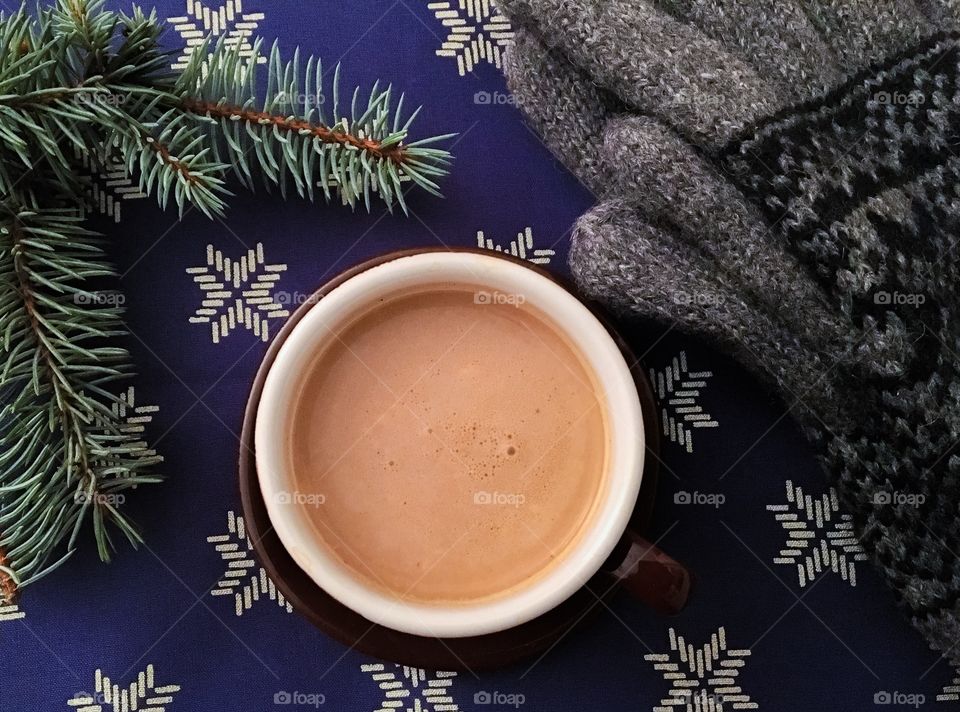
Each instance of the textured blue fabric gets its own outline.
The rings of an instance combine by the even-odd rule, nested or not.
[[[138,376],[132,382],[130,414],[163,456],[168,483],[131,493],[126,506],[144,526],[148,545],[139,552],[123,550],[109,567],[98,564],[91,540],[56,574],[27,590],[19,608],[0,609],[0,712],[127,709],[105,681],[123,688],[142,683],[131,695],[140,710],[249,712],[320,707],[343,711],[543,710],[869,710],[889,699],[890,706],[959,709],[960,674],[930,651],[908,626],[831,506],[828,487],[787,413],[793,404],[773,401],[732,364],[699,345],[676,338],[668,325],[636,324],[635,345],[660,385],[666,431],[654,533],[663,547],[694,570],[697,584],[688,610],[673,619],[659,618],[621,594],[588,627],[571,635],[539,660],[494,673],[447,675],[384,664],[349,650],[315,630],[267,589],[249,604],[222,583],[230,561],[247,572],[237,590],[260,574],[236,525],[240,513],[236,468],[242,412],[253,374],[282,318],[267,318],[259,335],[242,324],[218,335],[204,318],[199,277],[216,274],[216,259],[263,254],[256,270],[281,312],[338,271],[390,249],[426,245],[513,245],[557,273],[564,273],[568,229],[593,200],[550,156],[510,103],[496,63],[510,31],[486,0],[269,2],[265,0],[162,0],[157,10],[175,24],[166,37],[173,47],[207,30],[279,41],[287,54],[297,45],[332,64],[342,60],[344,86],[387,80],[424,108],[416,134],[456,131],[454,172],[444,184],[445,201],[417,194],[409,218],[278,199],[264,194],[237,196],[225,221],[209,221],[192,211],[182,221],[102,178],[103,213],[93,220],[112,237],[113,257],[122,271]],[[797,555],[789,551],[788,530],[809,534],[810,546]],[[809,551],[822,546],[829,556],[819,571]],[[209,16],[222,8],[228,23],[222,28]],[[704,696],[696,704],[683,690]]]

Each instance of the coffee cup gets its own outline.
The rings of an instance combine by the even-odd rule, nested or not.
[[[676,613],[686,602],[691,582],[687,570],[629,526],[643,478],[646,436],[635,378],[616,340],[588,306],[560,283],[525,263],[481,250],[424,250],[383,261],[344,280],[309,307],[283,341],[264,380],[254,428],[256,474],[271,525],[293,561],[325,592],[369,621],[402,633],[435,638],[475,637],[515,628],[559,606],[600,571],[661,612]],[[478,364],[475,352],[510,348],[510,333],[533,351],[527,375],[499,391],[494,386],[510,363]],[[587,416],[556,419],[554,411],[585,403]],[[498,392],[514,413],[503,414],[482,395]],[[445,395],[466,379],[472,384],[448,403]],[[547,424],[556,422],[557,438],[541,437]],[[518,483],[505,490],[484,484],[487,480]],[[542,371],[552,375],[527,386]],[[486,409],[477,428],[478,403]]]

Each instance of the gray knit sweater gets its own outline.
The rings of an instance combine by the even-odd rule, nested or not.
[[[960,663],[960,306],[957,295],[960,222],[960,3],[954,0],[498,0],[520,30],[505,67],[512,90],[547,144],[598,196],[600,203],[577,222],[570,263],[581,289],[618,311],[663,320],[715,342],[779,391],[809,436],[855,522],[858,535],[913,622],[934,646]]]

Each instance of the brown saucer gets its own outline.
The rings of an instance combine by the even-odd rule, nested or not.
[[[473,248],[425,248],[393,252],[365,262],[341,274],[321,287],[292,314],[274,339],[256,375],[244,416],[239,464],[239,484],[248,537],[260,562],[270,578],[296,611],[331,637],[358,651],[379,658],[421,668],[449,670],[479,670],[503,666],[544,653],[592,614],[619,586],[609,572],[601,571],[579,591],[561,605],[536,619],[508,630],[478,637],[443,639],[423,637],[398,632],[370,622],[330,596],[302,571],[287,553],[271,525],[259,486],[255,465],[254,426],[264,381],[281,345],[294,327],[316,301],[353,276],[372,267],[398,258],[423,252],[460,251],[494,255],[529,267],[575,293],[570,285],[541,269],[515,257]],[[643,533],[649,525],[658,473],[659,430],[653,393],[643,368],[605,316],[592,305],[588,304],[618,343],[633,373],[640,395],[647,441],[647,451],[640,495],[632,521],[632,528]]]

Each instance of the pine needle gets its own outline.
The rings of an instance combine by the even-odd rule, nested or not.
[[[88,526],[102,560],[111,558],[113,529],[135,547],[142,538],[121,509],[125,491],[161,480],[153,471],[160,459],[141,447],[121,418],[120,383],[133,372],[129,355],[121,345],[126,334],[119,300],[103,300],[91,285],[117,277],[104,255],[100,237],[82,226],[80,218],[89,186],[89,167],[118,166],[163,208],[174,203],[181,214],[191,205],[210,217],[224,214],[232,182],[252,190],[256,186],[371,210],[374,199],[407,212],[404,190],[415,187],[436,195],[451,159],[448,152],[435,146],[451,136],[407,140],[418,110],[406,113],[402,94],[394,104],[392,87],[376,85],[368,92],[341,93],[339,65],[329,80],[318,57],[284,59],[275,43],[264,66],[260,41],[249,54],[223,41],[202,43],[179,76],[169,69],[171,56],[159,43],[164,27],[157,14],[135,7],[127,14],[105,10],[103,0],[57,0],[32,12],[0,13],[0,474],[0,605],[14,601],[20,590],[58,567],[70,554]]]

